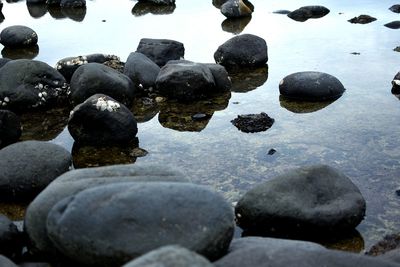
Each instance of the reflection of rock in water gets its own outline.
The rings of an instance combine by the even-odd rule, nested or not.
[[[24,219],[25,211],[29,203],[0,203],[0,214],[7,216],[9,218],[14,221],[22,220]]]
[[[51,140],[58,136],[63,130],[66,126],[68,121],[69,115],[69,108],[56,108],[54,109],[46,110],[31,111],[28,113],[21,114],[20,116],[22,128],[22,133],[21,140],[33,140],[46,141]]]
[[[255,89],[262,85],[267,81],[268,77],[268,65],[259,68],[253,69],[243,69],[238,72],[230,72],[229,75],[232,81],[232,85],[231,92],[247,92]]]
[[[52,18],[57,19],[63,19],[67,17],[62,13],[60,6],[59,8],[59,6],[55,6],[51,5],[52,6],[48,6],[48,11]]]
[[[27,2],[27,5],[28,11],[31,17],[35,18],[39,18],[43,16],[47,13],[47,5],[44,3],[38,3],[32,4]]]
[[[160,104],[160,111],[158,119],[161,125],[164,127],[180,131],[193,131],[200,132],[206,127],[214,112],[216,111],[225,109],[228,105],[231,94],[227,92],[219,96],[216,96],[207,100],[203,100],[189,103],[179,103],[175,101],[168,101]]]
[[[79,22],[83,21],[86,15],[86,7],[74,8],[70,7],[72,8],[61,8],[61,11],[66,17],[71,19],[72,20]]]
[[[39,47],[40,46],[36,45],[35,46],[27,47],[16,48],[4,47],[1,52],[1,53],[4,58],[17,59],[34,59],[39,53]]]
[[[372,256],[376,256],[381,255],[391,250],[400,248],[400,232],[393,234],[387,235],[381,240],[372,246],[365,254]]]
[[[326,101],[313,101],[315,102],[307,101],[293,100],[281,95],[279,96],[280,106],[294,113],[309,113],[317,111],[326,107],[335,101],[337,99]]]
[[[119,164],[127,164],[134,163],[137,157],[141,157],[146,155],[148,153],[146,151],[138,147],[139,142],[137,138],[136,141],[130,144],[123,146],[83,146],[74,143],[72,148],[73,164],[75,168],[82,168],[103,166]]]
[[[141,16],[151,13],[149,14],[158,15],[166,15],[171,14],[174,12],[175,8],[175,4],[171,5],[161,5],[151,2],[142,2],[138,1],[133,8],[131,12],[134,16]]]
[[[226,19],[222,22],[221,26],[224,31],[229,32],[235,34],[240,34],[248,24],[250,22],[251,18],[251,16],[245,16],[247,17],[237,18],[230,18]]]
[[[151,120],[159,111],[159,107],[157,103],[154,99],[146,97],[141,97],[139,98],[135,98],[131,110],[134,115],[135,118],[138,123],[145,122]]]

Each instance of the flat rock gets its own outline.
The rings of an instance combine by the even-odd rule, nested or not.
[[[93,266],[117,266],[157,248],[166,245],[177,244],[194,251],[212,260],[221,256],[226,252],[233,235],[233,216],[231,206],[219,195],[202,186],[186,183],[155,182],[153,183],[123,183],[100,186],[85,190],[73,196],[64,199],[59,202],[50,210],[47,220],[47,227],[48,235],[55,245],[68,257],[83,264]],[[92,216],[85,216],[88,212]]]
[[[360,15],[357,17],[355,17],[347,21],[351,22],[349,23],[362,24],[367,24],[377,20],[377,19],[368,15]]]
[[[136,52],[131,52],[126,61],[123,73],[131,79],[140,91],[141,90],[151,88],[155,86],[155,82],[158,75],[160,71],[160,67],[154,62],[142,53]]]
[[[272,127],[273,123],[274,123],[274,119],[269,117],[266,113],[262,112],[263,113],[257,114],[237,115],[239,116],[230,122],[242,132],[251,133],[265,131],[271,127]]]
[[[72,161],[70,152],[58,145],[46,142],[38,141],[25,141],[10,145],[0,150],[0,180],[0,199],[4,201],[10,201],[31,200],[38,194],[54,179],[69,169]]]
[[[174,40],[164,39],[156,39],[144,38],[140,40],[136,53],[137,51],[145,55],[159,66],[161,67],[165,65],[169,60],[179,60],[183,58],[185,50],[183,43]]]
[[[289,13],[286,15],[290,18],[297,21],[303,22],[309,19],[314,19],[323,17],[329,13],[330,11],[329,9],[323,6],[313,5],[315,6],[304,6]]]
[[[354,229],[363,219],[365,215],[366,203],[358,188],[353,184],[349,178],[334,168],[324,165],[316,165],[292,170],[273,179],[256,186],[245,194],[236,205],[235,212],[238,225],[244,229],[253,229],[269,231],[273,229],[278,232],[319,232],[342,231]]]
[[[341,82],[335,77],[329,74],[320,72],[310,71],[306,71],[304,72],[299,72],[291,74],[282,79],[279,85],[280,94],[290,99],[293,99],[309,101],[321,101],[334,99],[338,98],[344,93],[345,89]]]
[[[30,28],[26,26],[20,25],[13,25],[15,26],[10,26],[3,29],[0,34],[0,43],[6,47],[27,47],[34,46],[37,44],[38,40],[38,36],[36,32]]]
[[[21,134],[21,125],[20,118],[14,113],[8,110],[1,110],[0,108],[0,148],[6,145],[16,142],[20,138]],[[0,99],[0,107],[2,103]]]

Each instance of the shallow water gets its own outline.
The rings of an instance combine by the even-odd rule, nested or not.
[[[0,28],[17,24],[29,26],[37,32],[39,37],[39,49],[28,54],[53,66],[58,60],[66,57],[98,53],[115,54],[124,61],[136,48],[141,38],[164,38],[177,40],[185,44],[185,59],[200,62],[214,62],[213,55],[218,46],[239,32],[258,35],[267,41],[269,53],[268,68],[252,74],[243,75],[235,80],[233,92],[229,95],[187,107],[170,103],[163,103],[140,117],[138,137],[140,147],[148,152],[147,156],[129,159],[129,152],[124,152],[122,161],[162,163],[176,166],[183,170],[193,182],[210,186],[224,194],[229,201],[234,202],[255,184],[265,181],[291,168],[318,163],[328,164],[341,170],[359,187],[367,201],[367,216],[357,229],[364,240],[364,247],[368,248],[386,234],[400,232],[400,198],[395,192],[400,186],[400,123],[400,102],[391,92],[391,80],[400,69],[399,62],[400,54],[392,50],[399,45],[398,31],[384,27],[386,23],[400,19],[399,15],[387,9],[396,2],[384,0],[379,1],[355,0],[296,1],[292,0],[278,1],[253,0],[255,11],[251,19],[229,24],[211,1],[178,0],[172,14],[162,15],[145,14],[137,17],[131,12],[137,2],[127,0],[87,1],[86,13],[72,14],[58,9],[35,19],[29,14],[25,1],[4,4],[3,11],[5,18]],[[334,75],[344,84],[346,91],[342,97],[332,103],[322,103],[312,106],[304,106],[280,100],[278,86],[281,79],[291,73],[306,70],[322,71]],[[39,119],[37,123],[48,129],[57,129],[51,136],[43,135],[43,131],[24,133],[23,139],[35,138],[52,141],[72,150],[73,140],[64,127],[68,112],[59,111],[54,121],[44,122]],[[247,134],[239,131],[229,122],[238,115],[265,112],[276,121],[266,132]],[[331,12],[323,18],[299,22],[272,11],[284,9],[293,10],[303,5],[325,5]],[[352,24],[346,21],[361,14],[369,14],[378,20],[366,25]],[[193,123],[191,116],[197,113],[207,114],[207,120]],[[10,56],[9,51],[2,50],[3,56]],[[276,153],[269,155],[270,149],[275,149]],[[31,9],[31,13],[45,12]],[[102,157],[107,157],[107,153],[98,153]]]

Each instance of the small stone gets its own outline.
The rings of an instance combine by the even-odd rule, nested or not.
[[[268,151],[268,155],[272,155],[276,153],[277,151],[275,149],[271,149]]]
[[[400,27],[400,21],[393,21],[391,22],[384,25],[384,26],[389,28],[392,29],[399,29]]]
[[[240,131],[248,133],[251,132],[251,133],[265,131],[270,128],[273,124],[274,123],[274,119],[269,117],[266,113],[263,112],[259,114],[254,114],[240,115],[235,119],[231,121],[232,124],[237,127]]]
[[[354,24],[367,24],[376,20],[377,20],[377,19],[368,15],[360,15],[357,17],[355,17],[347,21]]]
[[[400,52],[400,46],[398,46],[394,48],[393,51],[398,52]]]
[[[397,189],[396,192],[396,194],[399,198],[400,196],[400,189]]]
[[[395,13],[400,13],[400,5],[398,4],[396,4],[392,6],[388,9]]]
[[[206,114],[202,113],[198,113],[193,115],[192,114],[192,119],[195,120],[200,120],[207,119],[209,116]]]

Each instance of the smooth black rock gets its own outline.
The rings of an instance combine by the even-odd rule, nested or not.
[[[21,123],[19,117],[14,113],[8,110],[1,110],[0,108],[0,148],[6,145],[16,142],[20,138],[21,134]],[[0,107],[2,102],[0,99]]]
[[[393,5],[388,9],[395,13],[400,13],[400,5],[398,4],[394,4],[396,5]]]
[[[18,25],[13,25],[15,26],[10,26],[3,29],[0,34],[0,43],[6,47],[25,47],[34,46],[37,44],[38,40],[38,36],[36,32],[30,28],[26,26]]]
[[[232,86],[232,83],[229,74],[223,66],[218,64],[208,63],[206,64],[205,64],[210,70],[214,78],[215,84],[218,91],[224,92],[230,90]]]
[[[74,108],[71,113],[68,123],[68,129],[71,135],[77,143],[84,144],[98,145],[105,144],[120,144],[133,142],[137,133],[137,123],[131,111],[123,104],[104,94],[97,94],[90,97],[85,101]]]
[[[391,29],[399,29],[400,27],[400,21],[393,21],[391,22],[384,25],[384,26]]]
[[[94,94],[105,94],[128,106],[132,104],[134,96],[134,85],[131,79],[127,76],[109,67],[99,63],[88,63],[79,67],[72,76],[70,86],[71,93],[70,97],[73,103],[76,105],[83,102]]]
[[[398,72],[394,77],[391,83],[392,83],[392,93],[395,94],[400,94],[400,72]]]
[[[215,62],[224,66],[228,69],[235,68],[252,68],[261,66],[265,64],[268,60],[267,49],[267,45],[264,39],[255,35],[249,34],[241,34],[243,35],[236,36],[230,39],[220,46],[214,54]]]
[[[18,231],[17,226],[8,218],[0,213],[0,254],[10,257],[18,255],[21,253],[23,244],[23,238],[22,233]],[[4,266],[1,263],[0,266]]]
[[[230,122],[242,132],[251,133],[265,131],[271,127],[272,127],[273,123],[274,123],[274,119],[269,117],[266,113],[262,112],[260,114],[256,114],[238,115],[235,119]]]
[[[328,14],[330,10],[323,6],[304,6],[287,14],[288,17],[294,20],[298,21],[303,22],[311,18],[319,18],[323,17]]]
[[[233,216],[231,206],[219,195],[202,186],[187,183],[156,182],[152,183],[123,183],[100,186],[82,191],[75,195],[58,202],[49,212],[47,220],[47,229],[49,237],[60,250],[70,258],[85,265],[98,266],[118,266],[157,248],[167,245],[177,244],[194,251],[212,260],[216,259],[225,253],[233,236]]]
[[[183,58],[185,50],[183,43],[177,41],[165,39],[156,39],[145,38],[141,39],[137,48],[137,52],[139,52],[145,55],[159,66],[161,67],[165,65],[169,60],[179,60]]]
[[[64,103],[67,95],[68,87],[64,78],[60,73],[46,63],[39,61],[24,59],[17,60],[13,60],[5,64],[0,70],[0,99],[4,100],[7,96],[8,100],[5,108],[13,110],[27,110],[33,108],[47,108],[53,106],[58,103]]]
[[[180,246],[174,245],[169,245],[157,249],[145,254],[142,256],[125,264],[121,267],[152,267],[156,266],[165,267],[213,267],[213,265],[205,258],[200,255],[185,248]]]
[[[60,2],[60,6],[63,8],[79,8],[86,7],[86,0],[61,0]]]
[[[5,47],[1,50],[1,54],[3,57],[13,59],[13,60],[18,59],[34,59],[39,53],[39,48],[38,44],[33,46],[25,47]]]
[[[357,17],[355,17],[347,21],[351,22],[349,23],[362,24],[367,24],[376,20],[377,20],[377,19],[368,15],[360,15]]]
[[[323,165],[316,165],[292,170],[269,181],[262,183],[246,193],[239,201],[235,209],[237,224],[244,229],[257,229],[269,231],[273,229],[279,232],[323,232],[352,230],[362,221],[365,215],[366,203],[358,188],[353,184],[349,178],[334,168]]]
[[[54,246],[47,236],[46,223],[47,216],[51,208],[58,202],[66,197],[73,195],[85,189],[106,184],[126,182],[154,182],[158,181],[173,182],[189,182],[181,172],[168,166],[150,164],[143,164],[118,165],[103,167],[80,169],[76,169],[65,173],[57,178],[38,195],[30,204],[26,211],[24,226],[27,233],[32,244],[30,250],[48,256],[53,255],[57,252]]]
[[[254,8],[252,5],[247,5],[248,1],[238,0],[230,0],[226,2],[221,6],[221,13],[228,18],[234,18],[250,16],[253,12]]]
[[[31,200],[38,194],[53,180],[58,176],[67,171],[70,167],[72,161],[70,152],[58,145],[46,142],[36,141],[25,141],[10,145],[0,150],[0,200],[9,201]]]
[[[0,266],[3,267],[18,267],[18,265],[17,265],[11,261],[11,260],[6,257],[2,255],[0,255]]]
[[[123,73],[127,76],[132,80],[139,90],[147,89],[155,86],[155,82],[158,75],[160,71],[160,67],[145,55],[141,53],[137,52],[132,52],[128,57],[126,61]]]
[[[304,72],[299,72],[291,74],[282,79],[279,85],[280,94],[290,99],[293,99],[309,101],[321,101],[334,99],[338,98],[344,93],[345,89],[341,82],[335,77],[329,74],[320,72],[310,71],[306,71]]]

